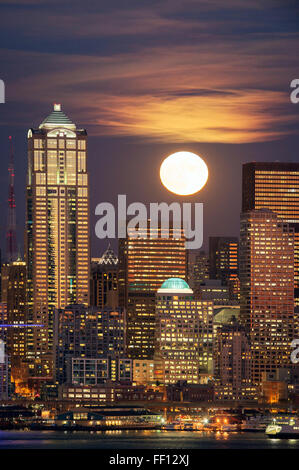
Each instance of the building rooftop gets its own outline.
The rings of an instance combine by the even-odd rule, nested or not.
[[[50,115],[46,117],[39,127],[40,129],[45,128],[49,128],[49,129],[57,127],[66,127],[70,129],[75,130],[76,126],[71,120],[61,109],[61,104],[58,104],[54,103],[54,108]]]
[[[110,242],[108,246],[108,247],[103,254],[99,261],[99,264],[112,265],[117,265],[118,263],[118,258],[111,247]]]
[[[190,288],[186,281],[180,278],[169,278],[164,282],[158,291],[158,293],[188,293],[192,294],[194,292]]]

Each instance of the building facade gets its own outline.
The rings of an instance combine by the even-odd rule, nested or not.
[[[242,210],[244,212],[254,209],[266,208],[276,213],[280,219],[289,224],[294,230],[294,293],[295,305],[299,305],[299,199],[298,195],[299,191],[299,163],[269,162],[251,162],[243,165],[243,175]]]
[[[27,371],[26,357],[27,319],[27,306],[26,302],[27,296],[26,288],[27,282],[27,276],[26,263],[20,260],[9,263],[3,264],[2,269],[2,298],[7,307],[7,323],[10,325],[7,329],[7,352],[10,358],[12,378],[14,382],[22,381],[26,379]]]
[[[174,384],[180,381],[185,381],[189,383],[199,383],[212,376],[213,346],[213,303],[209,301],[199,301],[193,299],[193,292],[184,280],[177,278],[170,278],[164,282],[157,292],[156,303],[156,347],[154,359],[155,363],[155,379],[164,385]]]
[[[238,276],[239,268],[238,256],[239,246],[239,242],[237,237],[209,237],[209,252],[210,274],[210,279],[216,279],[221,280],[223,284],[229,286],[230,300],[239,300],[239,280]]]
[[[89,271],[90,267],[89,248],[88,184],[87,161],[87,134],[84,129],[80,129],[63,113],[59,104],[55,104],[53,112],[42,122],[38,129],[28,129],[28,157],[26,215],[25,258],[27,266],[28,321],[35,324],[41,324],[40,328],[33,329],[28,335],[27,353],[30,375],[37,378],[51,378],[53,374],[53,339],[54,309],[62,308],[71,303],[89,304]]]
[[[148,222],[148,228],[144,232],[140,231],[139,238],[128,235],[126,239],[119,239],[119,297],[120,305],[126,309],[127,319],[127,355],[133,359],[152,359],[154,352],[155,328],[155,299],[156,291],[168,277],[178,277],[186,279],[187,271],[185,240],[180,230],[180,234],[171,226],[167,235],[161,227],[157,229],[157,238],[151,238],[151,230]]]
[[[91,267],[90,303],[91,306],[96,306],[102,308],[108,307],[115,308],[118,306],[118,259],[110,245],[100,258],[92,258]]]
[[[64,309],[60,309],[55,312],[55,351],[56,383],[61,384],[66,383],[70,375],[71,362],[73,358],[103,359],[125,357],[125,315],[122,309],[112,309],[108,308],[102,309],[95,307],[86,307],[83,305],[71,305]]]
[[[233,324],[223,326],[216,331],[214,345],[214,375],[216,383],[215,386],[215,395],[218,400],[243,400],[257,398],[256,388],[252,386],[252,367],[250,343],[245,328],[241,326],[236,322],[231,323]]]
[[[254,384],[260,384],[263,373],[273,373],[279,368],[290,365],[290,344],[294,337],[294,230],[286,223],[279,220],[277,214],[265,209],[246,212],[241,215],[240,250],[240,271],[241,295],[240,320],[249,331],[252,354],[252,379]]]

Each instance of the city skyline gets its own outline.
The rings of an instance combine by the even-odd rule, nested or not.
[[[73,0],[0,0],[0,60],[2,65],[0,81],[0,207],[1,220],[0,245],[0,448],[89,448],[134,451],[139,449],[290,448],[299,446],[299,107],[298,2],[291,0],[179,0],[109,1]],[[129,463],[126,458],[111,452],[109,464]],[[171,454],[155,454],[154,463],[171,462]],[[153,462],[130,456],[130,465]],[[189,451],[182,455],[181,464],[188,467]]]

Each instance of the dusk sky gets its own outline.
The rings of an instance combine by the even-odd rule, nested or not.
[[[95,207],[101,201],[115,202],[118,194],[127,194],[129,202],[204,202],[204,235],[238,235],[241,203],[241,177],[242,163],[250,161],[299,161],[299,106],[290,102],[290,82],[299,76],[299,1],[243,0],[167,0],[162,1],[128,0],[91,1],[63,0],[0,1],[0,77],[6,84],[6,104],[0,104],[0,150],[1,154],[0,199],[2,243],[3,250],[7,216],[8,156],[8,136],[12,134],[15,145],[16,193],[18,228],[18,242],[22,252],[25,203],[25,178],[27,162],[26,143],[27,129],[38,126],[52,110],[54,102],[62,104],[63,111],[80,127],[86,128],[89,135],[90,206],[93,255],[99,255],[106,245],[94,237]],[[203,157],[209,168],[210,177],[204,189],[193,197],[178,197],[168,192],[160,183],[159,168],[164,157],[178,150],[191,150]]]

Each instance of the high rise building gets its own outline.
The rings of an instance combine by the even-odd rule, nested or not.
[[[7,330],[8,330],[7,326],[8,322],[7,313],[7,303],[5,302],[1,302],[0,305],[0,326],[1,324],[0,333],[0,339],[6,343],[7,341]]]
[[[220,279],[224,285],[229,285],[230,299],[233,300],[239,300],[239,285],[238,272],[239,268],[238,263],[238,237],[209,237],[209,252],[210,274],[210,279]]]
[[[126,239],[119,239],[119,297],[120,305],[126,309],[127,321],[127,355],[133,359],[152,359],[154,351],[155,325],[155,299],[156,291],[168,277],[178,277],[186,279],[186,258],[185,239],[181,232],[171,227],[167,235],[160,226],[157,231],[157,238],[151,238],[151,229],[149,223],[147,229],[144,233],[140,230],[138,238],[128,235]]]
[[[8,400],[10,397],[10,368],[9,359],[7,355],[8,354],[4,354],[4,358],[0,357],[0,400]]]
[[[7,306],[7,323],[10,325],[7,329],[7,351],[10,358],[12,378],[15,383],[25,380],[26,376],[26,345],[27,323],[26,287],[26,262],[19,260],[4,264],[2,267],[2,297]]]
[[[294,336],[294,231],[287,223],[280,221],[276,214],[266,209],[248,211],[241,215],[240,248],[240,266],[241,300],[240,319],[248,329],[252,352],[252,379],[255,384],[260,384],[263,373],[275,372],[278,368],[290,365],[290,344]]]
[[[233,324],[223,326],[217,329],[214,341],[214,362],[215,392],[216,398],[220,400],[243,400],[257,397],[256,388],[252,386],[252,371],[251,352],[250,345],[245,328],[241,326],[236,322],[231,323]]]
[[[90,305],[102,308],[107,307],[116,308],[118,305],[118,259],[114,252],[109,244],[108,248],[103,254],[101,258],[92,258],[91,263],[91,273],[90,296]]]
[[[295,304],[299,306],[299,196],[299,163],[267,162],[252,162],[243,165],[243,182],[242,211],[245,212],[254,209],[266,208],[271,210],[276,213],[285,222],[294,228],[294,249],[295,253],[294,262],[294,271],[295,281],[294,285],[295,293]]]
[[[187,254],[188,262],[188,284],[193,290],[196,296],[198,294],[200,285],[202,283],[209,279],[209,256],[202,250],[188,250],[188,256]]]
[[[125,356],[125,318],[123,310],[107,308],[103,309],[96,307],[88,307],[73,304],[64,309],[60,309],[55,312],[55,322],[56,382],[60,384],[67,382],[68,370],[70,366],[72,358],[107,359],[110,357],[114,359]]]
[[[60,104],[55,104],[53,112],[42,122],[38,129],[29,129],[28,134],[28,159],[26,213],[25,258],[27,267],[28,322],[43,325],[28,332],[27,352],[31,377],[51,378],[53,361],[53,332],[54,310],[72,303],[89,304],[89,271],[90,267],[89,250],[88,182],[87,165],[87,131],[79,128],[62,112]]]
[[[183,279],[171,278],[164,282],[157,292],[156,303],[156,348],[154,357],[155,361],[155,379],[164,384],[174,384],[181,380],[190,383],[198,383],[205,380],[212,375],[213,348],[213,303],[209,301],[199,301],[193,299],[193,291]]]

